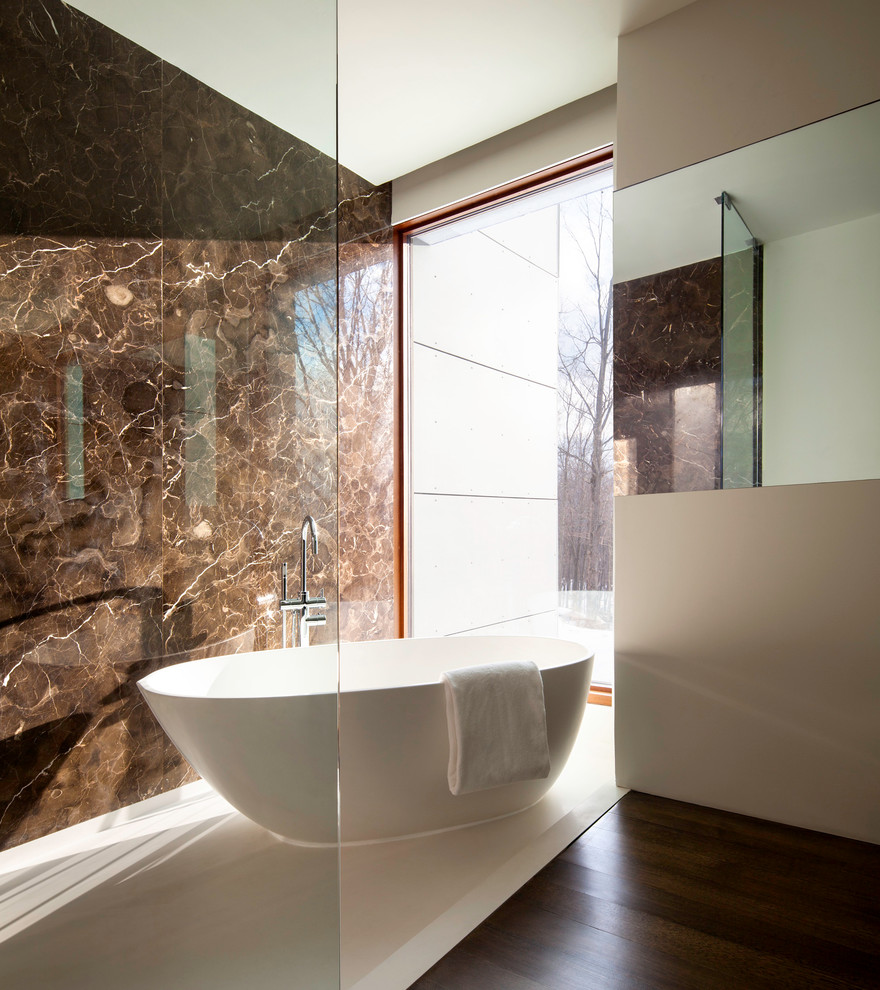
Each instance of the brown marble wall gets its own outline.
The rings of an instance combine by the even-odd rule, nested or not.
[[[332,160],[58,1],[7,0],[0,10],[4,81],[0,102],[0,737],[0,848],[13,845],[177,786],[193,775],[140,700],[134,682],[149,670],[203,654],[280,646],[278,565],[298,561],[300,522],[307,511],[319,522],[319,555],[310,580],[326,590],[329,621],[314,639],[336,638],[339,600],[346,638],[393,634],[390,421],[392,407],[389,194],[339,169]]]
[[[622,283],[614,286],[614,354],[615,494],[634,494],[715,489],[721,485],[721,262],[718,258]]]

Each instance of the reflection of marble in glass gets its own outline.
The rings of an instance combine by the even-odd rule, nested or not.
[[[186,501],[188,505],[212,506],[216,504],[216,420],[215,416],[216,364],[214,341],[187,333],[184,338],[185,348],[185,412],[186,430],[184,444],[184,464]]]
[[[674,418],[672,439],[673,457],[673,490],[677,492],[706,490],[714,487],[717,458],[717,428],[718,388],[715,382],[700,385],[682,386],[673,391]]]
[[[83,370],[81,365],[71,363],[65,370],[65,392],[64,403],[65,407],[66,445],[67,468],[65,473],[68,499],[83,499],[85,492],[84,463],[84,437],[83,433],[84,415],[83,382]]]
[[[637,495],[637,441],[635,437],[627,437],[614,440],[614,496]]]

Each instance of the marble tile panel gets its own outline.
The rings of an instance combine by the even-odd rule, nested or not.
[[[621,283],[614,286],[614,400],[615,442],[622,451],[624,443],[629,454],[625,468],[628,477],[618,479],[617,488],[638,494],[720,488],[721,421],[720,416],[721,347],[721,258]]]
[[[164,236],[177,239],[308,240],[333,245],[336,241],[336,162],[327,156],[173,66],[163,62],[162,105],[162,219]]]
[[[0,6],[0,50],[3,54],[3,85],[0,89],[0,159],[5,163],[0,178],[0,234],[130,237],[160,237],[161,88],[162,64],[154,55],[121,38],[78,11],[57,0],[5,0]]]
[[[160,732],[134,692],[134,682],[161,654],[161,353],[157,332],[160,304],[160,241],[42,238],[0,240],[0,421],[3,435],[0,473],[0,556],[3,577],[0,599],[0,762],[0,846],[24,841],[144,796],[159,779],[180,779],[187,771],[178,755],[168,761]],[[65,382],[75,368],[81,391],[79,409],[73,409]],[[80,454],[71,458],[70,433],[80,436]]]

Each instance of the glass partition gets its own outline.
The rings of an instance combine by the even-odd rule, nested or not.
[[[335,4],[305,0],[274,7],[270,25],[251,4],[149,4],[9,0],[0,10],[5,95],[0,110],[0,517],[0,869],[5,885],[0,943],[0,983],[25,987],[233,988],[327,990],[339,986],[338,768],[337,215]],[[307,659],[281,642],[283,596],[290,621],[312,639]],[[303,553],[309,603],[298,597]],[[282,596],[281,567],[290,567],[290,595]]]
[[[761,396],[762,380],[761,357],[761,248],[726,191],[720,198],[722,242],[722,354],[721,358],[722,384],[721,453],[723,488],[753,487],[761,485]]]

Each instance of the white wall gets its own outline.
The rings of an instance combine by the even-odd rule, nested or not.
[[[876,48],[880,35],[880,5],[874,0],[701,0],[618,39],[618,121],[617,188],[621,188],[877,99],[880,94],[880,63]]]
[[[394,224],[432,211],[614,142],[616,133],[616,87],[611,87],[553,111],[432,164],[395,179],[392,185],[392,215]]]
[[[764,376],[763,409],[764,484],[773,485],[821,481],[880,478],[880,445],[877,441],[877,426],[880,422],[880,388],[877,383],[877,370],[880,366],[880,316],[877,305],[877,276],[880,271],[880,214],[766,244],[764,267]]]
[[[660,795],[880,842],[877,778],[880,767],[880,644],[877,639],[880,538],[880,483],[858,482],[620,498],[616,500],[616,722],[618,783]],[[880,97],[880,61],[876,57],[880,7],[872,0],[775,0],[702,0],[619,40],[617,179],[619,188]]]
[[[617,783],[685,801],[880,843],[880,732],[880,627],[877,596],[880,586],[879,481],[627,497],[616,499],[616,661],[615,680]]]
[[[415,637],[478,632],[555,635],[557,574],[556,417],[558,211],[555,206],[492,226],[412,249],[412,346],[410,374],[411,508],[411,626]]]

